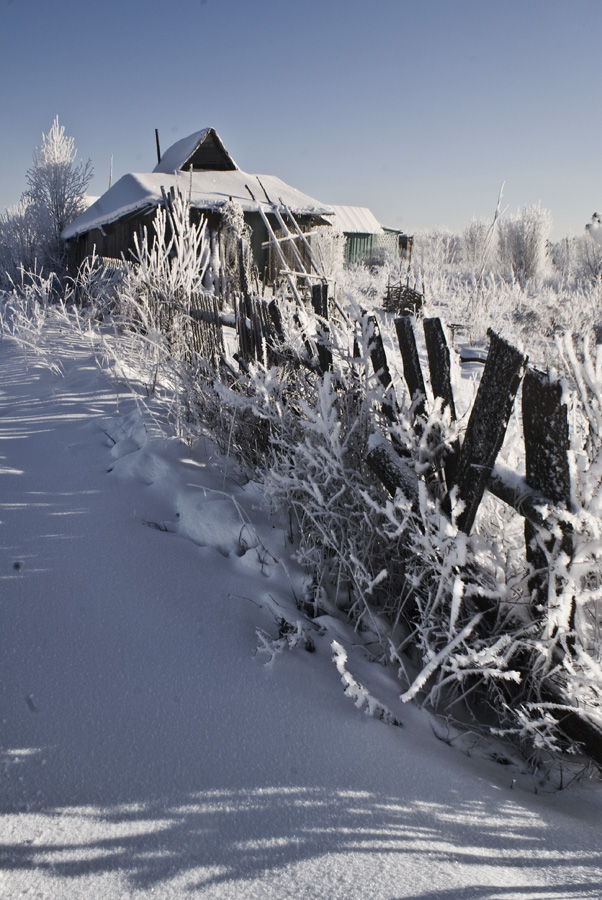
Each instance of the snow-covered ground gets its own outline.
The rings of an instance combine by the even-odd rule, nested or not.
[[[208,442],[191,449],[158,435],[150,417],[100,372],[83,337],[57,328],[51,337],[53,359],[63,365],[63,378],[27,359],[12,339],[0,340],[0,897],[66,898],[179,897],[353,900],[562,900],[602,896],[602,792],[598,783],[580,783],[560,792],[511,766],[487,758],[487,748],[475,742],[471,756],[435,737],[431,717],[411,705],[402,705],[394,675],[369,662],[370,634],[356,635],[343,622],[328,618],[307,627],[316,652],[298,646],[276,654],[257,652],[268,636],[278,640],[278,618],[298,621],[294,598],[302,589],[302,576],[292,560],[286,525],[263,512],[256,487],[238,484]],[[346,696],[333,656],[333,639],[347,650],[347,670],[403,723],[397,728],[365,715]]]

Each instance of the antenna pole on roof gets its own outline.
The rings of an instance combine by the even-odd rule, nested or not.
[[[159,133],[158,129],[155,129],[156,144],[158,163],[162,162],[161,161],[161,155],[159,137]]]

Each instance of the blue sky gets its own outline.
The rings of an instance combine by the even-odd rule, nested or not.
[[[114,180],[129,171],[150,171],[156,162],[154,129],[159,128],[162,148],[207,125],[215,127],[239,166],[249,172],[273,174],[326,203],[369,206],[382,223],[412,232],[440,224],[461,231],[474,216],[492,217],[502,181],[509,211],[538,202],[552,211],[555,238],[581,232],[593,212],[602,206],[600,78],[599,70],[602,0],[323,0],[105,0],[0,0],[0,109],[3,125],[0,147],[0,209],[19,201],[33,149],[58,115],[83,159],[91,158],[96,175],[89,191],[98,195],[107,188],[112,154]]]

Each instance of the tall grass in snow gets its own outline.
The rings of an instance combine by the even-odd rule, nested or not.
[[[349,313],[328,323],[334,370],[322,376],[307,360],[306,337],[316,334],[318,324],[310,309],[300,313],[281,300],[285,336],[277,365],[252,364],[239,368],[230,356],[215,368],[187,343],[191,296],[201,289],[208,250],[203,223],[189,226],[186,206],[174,206],[173,221],[159,217],[154,242],[139,243],[137,263],[111,288],[116,306],[101,330],[105,359],[119,378],[127,378],[143,400],[146,392],[164,397],[169,421],[179,435],[192,442],[202,433],[209,434],[240,474],[262,481],[267,503],[289,515],[297,556],[308,572],[306,595],[298,600],[305,615],[345,612],[359,628],[371,630],[382,662],[392,659],[399,669],[404,700],[418,699],[440,712],[491,722],[537,763],[572,749],[540,692],[541,679],[552,678],[561,686],[567,706],[581,707],[597,723],[602,708],[600,642],[595,642],[602,629],[599,486],[602,476],[595,433],[602,406],[602,363],[570,342],[553,343],[554,333],[593,329],[598,313],[599,283],[574,280],[538,282],[510,278],[463,269],[458,261],[462,244],[437,235],[447,262],[435,266],[423,254],[413,276],[425,284],[427,312],[464,326],[475,341],[491,326],[514,342],[520,330],[541,359],[564,360],[572,381],[575,413],[583,421],[582,434],[592,433],[584,455],[575,448],[575,470],[583,499],[579,516],[568,510],[564,517],[574,530],[576,553],[568,560],[553,539],[560,524],[552,515],[539,536],[553,574],[548,608],[534,621],[521,530],[515,517],[493,501],[484,503],[473,535],[460,533],[453,515],[443,512],[437,474],[455,442],[461,439],[465,421],[455,422],[432,399],[418,429],[413,422],[398,355],[390,354],[393,382],[386,396],[370,360],[371,313],[381,305],[388,278],[407,277],[407,272],[349,270],[339,277]],[[417,488],[390,497],[365,462],[377,439],[399,448]],[[566,617],[566,595],[583,597],[575,622]],[[30,321],[44,322],[44,302],[34,298]],[[384,410],[393,403],[399,414],[392,423]],[[568,637],[575,652],[559,654]],[[474,292],[480,288],[482,301],[475,307]],[[92,308],[86,321],[95,322]]]

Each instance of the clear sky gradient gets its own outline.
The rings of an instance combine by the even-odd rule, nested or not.
[[[77,145],[79,158],[91,159],[96,173],[89,192],[100,195],[108,186],[111,155],[114,181],[124,173],[150,171],[156,163],[154,128],[159,129],[162,148],[203,127],[214,126],[241,169],[275,175],[325,203],[369,206],[383,224],[413,232],[441,224],[459,232],[475,217],[492,217],[502,182],[509,213],[538,201],[552,212],[555,238],[580,233],[595,210],[602,212],[601,158],[602,134],[600,59],[602,0],[338,0],[0,0],[0,210],[19,201],[34,149],[57,115]]]

